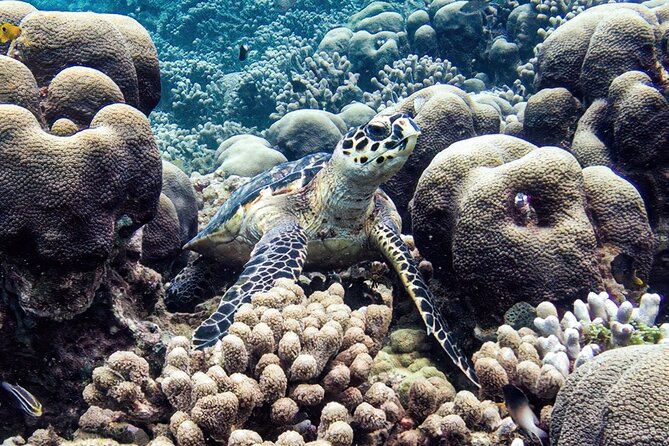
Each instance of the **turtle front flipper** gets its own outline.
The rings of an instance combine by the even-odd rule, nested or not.
[[[372,239],[379,250],[391,264],[399,276],[407,292],[414,302],[418,309],[420,314],[426,325],[428,334],[433,334],[442,347],[451,359],[477,387],[480,387],[473,367],[467,357],[460,349],[448,330],[448,326],[435,309],[432,303],[432,295],[427,285],[424,281],[414,261],[409,249],[401,238],[399,229],[394,222],[387,220],[376,225],[372,231]]]
[[[305,263],[307,252],[307,238],[302,228],[293,221],[289,220],[281,222],[265,233],[254,249],[239,278],[235,284],[229,288],[221,299],[218,309],[198,327],[193,335],[193,348],[200,349],[215,344],[217,340],[225,335],[229,327],[233,322],[234,315],[238,308],[245,303],[249,302],[253,294],[270,290],[278,278],[298,279]]]

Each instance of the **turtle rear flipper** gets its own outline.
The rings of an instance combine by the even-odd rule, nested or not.
[[[250,301],[253,294],[270,290],[278,278],[287,278],[293,280],[297,280],[302,271],[307,256],[307,238],[302,228],[292,220],[287,220],[281,222],[265,233],[254,249],[237,282],[226,291],[216,311],[198,327],[193,335],[193,345],[195,349],[201,349],[215,344],[217,340],[225,335],[229,327],[233,322],[235,313],[240,306]]]
[[[188,265],[171,280],[166,292],[164,300],[167,309],[172,312],[192,312],[198,304],[211,298],[219,292],[230,278],[228,274],[221,274],[221,271],[226,269],[223,263],[207,257],[200,256]]]
[[[399,229],[391,221],[379,223],[373,230],[372,237],[379,250],[392,265],[399,276],[407,292],[417,307],[422,318],[426,324],[427,332],[435,337],[449,357],[477,387],[480,387],[474,369],[466,355],[462,352],[449,331],[446,323],[435,309],[432,303],[432,295],[427,285],[424,281],[418,269],[408,248],[401,238]]]

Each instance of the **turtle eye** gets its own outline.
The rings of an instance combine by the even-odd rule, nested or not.
[[[385,138],[389,136],[390,132],[388,127],[382,124],[378,123],[371,123],[366,126],[366,132],[368,137],[374,140],[380,140]]]

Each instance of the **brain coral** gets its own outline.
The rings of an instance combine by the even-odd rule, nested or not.
[[[558,395],[551,417],[551,446],[572,446],[585,444],[619,446],[637,444],[666,445],[669,437],[669,404],[669,346],[665,344],[654,345],[631,346],[606,352],[578,368],[569,378],[565,386]]]
[[[647,73],[653,81],[661,84],[666,82],[666,72],[661,63],[662,54],[667,50],[661,47],[662,33],[658,18],[654,11],[642,5],[627,3],[612,3],[591,8],[556,29],[545,41],[539,52],[536,85],[538,89],[548,87],[564,87],[576,95],[584,98],[589,102],[606,96],[609,85],[614,78],[627,71],[639,70]]]
[[[389,194],[400,211],[404,213],[412,195],[420,175],[437,153],[459,140],[478,135],[499,132],[500,118],[492,106],[479,104],[472,100],[470,96],[460,89],[450,85],[434,85],[420,90],[395,105],[396,110],[413,115],[422,132],[413,153],[400,172],[388,181],[383,188]]]
[[[25,16],[21,22],[22,34],[18,40],[13,55],[23,62],[33,73],[39,86],[47,86],[60,71],[68,67],[78,65],[96,69],[110,77],[118,86],[122,92],[126,102],[148,114],[158,102],[160,98],[160,85],[157,52],[148,34],[137,22],[130,18],[90,13],[50,12],[36,11]]]
[[[47,99],[44,104],[44,114],[49,125],[53,124],[56,120],[66,117],[75,123],[79,127],[87,127],[97,111],[109,104],[124,102],[123,94],[113,80],[101,72],[91,68],[77,66],[64,69],[55,76],[49,85]]]
[[[565,303],[587,295],[589,291],[607,289],[615,295],[640,292],[639,288],[621,291],[620,285],[611,280],[610,259],[622,253],[633,258],[633,267],[639,277],[647,279],[652,255],[653,239],[641,198],[634,187],[604,166],[582,169],[574,157],[564,150],[552,147],[539,148],[523,140],[508,135],[486,135],[458,142],[438,154],[420,178],[413,201],[412,214],[415,242],[421,253],[435,265],[435,275],[462,292],[477,311],[477,320],[484,327],[493,322],[500,322],[505,311],[519,300],[537,304],[543,300]]]

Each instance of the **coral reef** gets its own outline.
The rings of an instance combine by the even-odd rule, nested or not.
[[[662,31],[658,17],[654,11],[642,5],[630,3],[598,5],[585,11],[556,29],[544,42],[539,50],[537,68],[537,89],[548,87],[564,87],[577,96],[583,98],[589,104],[595,100],[606,96],[611,82],[618,76],[628,71],[637,70],[647,73],[651,79],[662,86],[666,80],[666,73],[661,63],[663,51],[660,44]]]
[[[348,129],[342,119],[331,113],[320,110],[297,110],[287,114],[277,121],[265,132],[265,136],[287,159],[292,161],[313,153],[322,152],[332,152],[343,135]]]
[[[123,419],[141,427],[148,427],[148,423],[169,421],[172,434],[179,444],[199,444],[204,433],[220,441],[231,441],[246,434],[243,428],[256,430],[264,436],[275,436],[283,426],[302,425],[303,434],[309,436],[318,433],[319,438],[342,435],[346,438],[354,434],[330,424],[360,417],[370,433],[386,427],[386,417],[401,411],[401,404],[390,404],[385,397],[376,398],[373,404],[363,402],[363,395],[371,399],[372,391],[359,386],[365,383],[373,365],[372,358],[380,347],[390,322],[390,308],[383,305],[372,305],[354,311],[343,303],[344,289],[337,283],[324,292],[315,292],[307,299],[301,288],[283,278],[271,292],[255,294],[251,303],[239,309],[229,333],[214,349],[207,352],[191,352],[187,338],[175,337],[170,342],[161,376],[155,380],[150,378],[148,364],[141,358],[129,352],[117,352],[108,359],[106,365],[93,371],[93,381],[84,392],[84,397],[89,404],[124,413]],[[297,416],[302,411],[315,428],[311,431]],[[267,424],[267,418],[249,417],[253,411],[266,413],[273,424]]]
[[[177,272],[185,266],[189,255],[181,251],[181,247],[197,234],[198,222],[198,207],[194,189],[188,177],[178,168],[172,164],[162,160],[162,188],[157,213],[153,220],[142,228],[142,246],[141,259],[142,263],[161,273],[165,277],[169,277],[173,272]]]
[[[574,157],[564,150],[549,147],[539,148],[521,139],[504,135],[488,135],[457,142],[437,155],[421,176],[413,199],[412,216],[415,240],[422,255],[434,265],[435,277],[440,279],[450,300],[460,295],[473,307],[474,317],[482,329],[498,326],[504,312],[520,300],[536,304],[546,299],[558,305],[566,305],[593,290],[606,290],[618,298],[638,296],[643,287],[638,285],[638,278],[647,280],[652,260],[653,237],[641,198],[633,186],[607,168],[598,166],[582,169]],[[620,276],[613,265],[623,260],[630,260],[630,270]],[[451,320],[462,319],[453,313]]]
[[[161,159],[146,114],[159,100],[158,68],[156,52],[145,30],[135,21],[107,15],[35,11],[21,2],[3,2],[0,11],[4,19],[20,22],[21,34],[11,45],[10,57],[3,56],[3,77],[1,129],[2,181],[0,228],[0,358],[3,380],[22,383],[41,399],[46,411],[40,419],[22,422],[20,414],[7,404],[0,406],[1,433],[20,432],[50,423],[65,430],[72,425],[72,414],[83,403],[73,395],[80,394],[81,381],[100,360],[119,348],[147,348],[147,357],[152,357],[151,349],[161,341],[161,330],[149,317],[161,295],[161,276],[137,263],[141,255],[141,228],[156,215],[161,189]]]
[[[280,152],[271,148],[271,144],[265,139],[252,135],[244,134],[240,134],[227,139],[221,143],[215,155],[219,165],[218,169],[228,175],[234,175],[246,177],[252,177],[261,173],[279,164],[287,161],[286,157]]]

